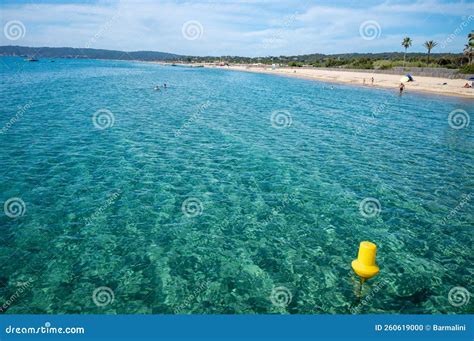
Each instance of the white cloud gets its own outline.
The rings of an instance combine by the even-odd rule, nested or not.
[[[421,43],[428,39],[444,39],[459,25],[462,15],[474,14],[474,4],[463,2],[444,2],[429,0],[394,4],[390,2],[354,8],[325,4],[313,5],[305,8],[302,4],[291,1],[279,1],[236,0],[227,2],[207,1],[193,2],[155,1],[102,1],[95,4],[46,4],[0,5],[2,26],[10,20],[20,20],[25,24],[27,31],[24,38],[13,43],[27,46],[62,46],[103,48],[125,50],[151,50],[196,55],[270,55],[310,53],[369,52],[391,51],[400,49],[398,38],[408,34],[417,40],[413,50],[422,51]],[[359,25],[366,20],[376,20],[383,30],[380,38],[370,41],[363,40],[359,35]],[[181,34],[182,24],[189,20],[198,20],[204,29],[201,39],[193,41],[186,40]],[[445,50],[459,52],[463,45],[463,37],[457,37]],[[2,35],[0,45],[13,44]]]

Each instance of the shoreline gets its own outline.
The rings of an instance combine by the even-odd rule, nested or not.
[[[189,63],[175,63],[183,67],[198,67],[256,73],[276,75],[323,82],[358,86],[371,88],[390,89],[398,93],[398,88],[402,74],[397,75],[384,73],[376,73],[369,70],[366,71],[345,69],[340,71],[320,68],[278,67],[274,69],[268,65],[235,64],[223,66],[206,63],[193,64]],[[413,72],[414,82],[405,83],[405,88],[404,93],[409,92],[414,92],[432,95],[439,95],[474,100],[474,88],[463,88],[465,82],[474,83],[465,79],[454,79],[437,77],[418,76]],[[122,60],[106,59],[95,59],[103,61],[114,61],[135,62],[155,64],[166,66],[170,66],[176,62],[164,61]],[[371,84],[371,77],[374,77],[374,84]]]
[[[220,66],[213,64],[192,64],[180,63],[179,66],[186,67],[198,67],[256,73],[267,74],[332,83],[358,86],[370,88],[390,89],[398,93],[399,89],[400,79],[403,75],[397,75],[380,73],[366,72],[346,70],[340,71],[312,68],[282,67],[278,67],[273,70],[271,66],[265,65],[258,66],[242,64],[236,65]],[[404,93],[411,92],[421,93],[431,95],[439,95],[474,100],[474,88],[463,88],[463,85],[468,81],[464,79],[453,79],[437,77],[418,76],[413,73],[414,82],[405,83],[405,88]],[[169,66],[174,63],[167,62],[150,62],[157,64]],[[371,84],[371,77],[374,77],[374,85]]]
[[[400,78],[404,75],[398,75],[377,73],[354,71],[339,71],[319,69],[307,69],[287,67],[281,67],[274,70],[269,66],[230,65],[226,66],[205,65],[203,67],[239,71],[268,74],[333,83],[351,85],[372,88],[391,89],[398,93],[398,87],[400,83]],[[414,82],[405,83],[405,88],[404,93],[413,91],[422,93],[448,96],[474,100],[474,88],[462,88],[467,81],[462,79],[451,79],[435,77],[417,76],[414,73]],[[371,84],[371,77],[374,77],[374,85]]]

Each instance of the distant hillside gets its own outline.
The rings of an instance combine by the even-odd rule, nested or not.
[[[127,60],[143,60],[147,61],[166,60],[179,60],[183,57],[175,54],[151,51],[143,51],[127,52],[111,50],[95,49],[86,48],[82,49],[78,48],[68,48],[70,47],[59,48],[41,47],[37,48],[33,47],[11,46],[0,46],[0,56],[12,56],[44,58],[70,58],[93,59],[104,59]]]
[[[128,52],[113,50],[61,47],[62,48],[40,47],[6,46],[0,46],[0,56],[13,56],[45,58],[75,58],[133,60],[167,60],[208,61],[222,60],[235,62],[240,61],[249,63],[266,61],[271,62],[279,61],[288,62],[295,61],[309,63],[331,59],[336,60],[364,59],[377,60],[399,60],[403,59],[403,52],[365,53],[349,53],[328,55],[319,53],[293,56],[257,57],[223,56],[218,57],[214,56],[186,56],[168,53],[152,51],[140,51]],[[463,58],[463,53],[454,54],[452,53],[432,53],[431,58],[435,60],[443,58]],[[425,53],[406,53],[407,60],[427,57]]]
[[[429,60],[426,53],[407,53],[405,58],[403,52],[367,53],[351,53],[327,55],[318,53],[305,55],[289,56],[244,57],[236,56],[187,56],[151,51],[140,51],[128,52],[111,50],[63,47],[65,48],[7,46],[0,46],[0,56],[11,56],[45,58],[71,58],[94,59],[129,60],[158,61],[179,61],[199,63],[207,62],[232,63],[249,63],[278,64],[299,67],[306,65],[317,67],[333,67],[355,69],[378,69],[385,70],[403,66],[459,69],[464,73],[474,74],[474,65],[469,65],[469,58],[461,53],[431,53]]]

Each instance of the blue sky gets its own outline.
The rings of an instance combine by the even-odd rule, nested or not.
[[[412,52],[424,52],[423,41],[434,40],[440,44],[433,52],[461,52],[466,41],[468,32],[474,29],[474,1],[413,0],[409,1],[300,1],[296,0],[170,1],[133,0],[119,1],[43,1],[33,0],[3,1],[0,5],[0,22],[3,30],[0,40],[0,45],[42,46],[116,49],[125,51],[148,50],[168,52],[189,55],[235,55],[252,56],[291,55],[313,53],[374,52],[401,51],[400,43],[404,36],[410,36],[413,40]],[[10,31],[14,25],[21,31]]]

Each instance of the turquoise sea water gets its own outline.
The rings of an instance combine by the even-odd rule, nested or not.
[[[473,299],[467,302],[463,290],[448,294],[458,286],[473,293],[474,122],[459,130],[450,126],[449,113],[460,108],[473,120],[473,101],[411,93],[399,98],[395,91],[337,85],[269,75],[113,61],[63,60],[29,63],[17,58],[0,58],[0,203],[4,210],[0,212],[0,303],[10,301],[6,313],[363,313],[473,313]],[[350,264],[362,239],[377,243],[380,274],[363,285],[361,300]],[[153,86],[166,82],[169,88],[155,91]]]

